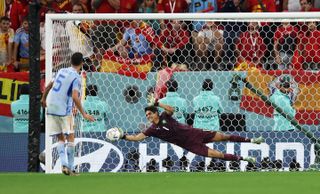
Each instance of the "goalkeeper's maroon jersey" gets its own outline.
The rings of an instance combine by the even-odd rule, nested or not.
[[[198,155],[207,156],[208,151],[208,147],[206,147],[205,143],[209,143],[214,136],[216,132],[208,131],[203,131],[200,129],[194,128],[184,124],[178,122],[170,115],[164,112],[160,115],[160,119],[158,124],[152,124],[147,130],[143,132],[146,136],[152,136],[177,145],[190,151]]]

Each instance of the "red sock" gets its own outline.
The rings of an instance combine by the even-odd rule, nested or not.
[[[223,160],[232,161],[238,161],[244,159],[240,156],[235,155],[231,154],[224,154],[224,156]]]
[[[230,135],[229,141],[234,142],[250,142],[251,140],[252,139],[242,137],[240,136],[234,135]]]

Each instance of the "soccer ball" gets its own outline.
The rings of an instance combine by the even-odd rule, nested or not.
[[[106,138],[111,141],[115,141],[121,139],[119,138],[123,137],[123,133],[122,129],[115,127],[113,128],[111,128],[107,130],[106,134]]]

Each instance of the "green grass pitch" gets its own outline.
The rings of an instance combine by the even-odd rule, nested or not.
[[[198,173],[185,173],[178,172],[174,173],[83,173],[79,176],[75,177],[66,176],[61,174],[25,173],[0,173],[0,194],[34,194],[38,193],[49,194],[205,194],[209,193],[220,194],[312,194],[320,194],[320,172],[252,172]]]

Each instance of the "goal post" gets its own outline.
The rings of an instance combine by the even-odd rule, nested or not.
[[[81,172],[107,172],[198,171],[267,170],[271,169],[286,170],[303,170],[314,164],[320,157],[314,153],[319,152],[320,94],[320,80],[319,76],[320,66],[320,41],[320,13],[315,12],[297,13],[281,12],[283,13],[227,13],[135,14],[47,14],[45,23],[46,43],[46,83],[52,80],[54,74],[61,68],[70,66],[70,57],[73,52],[83,52],[85,57],[85,63],[89,68],[86,73],[85,86],[95,85],[95,90],[92,95],[87,96],[86,100],[94,99],[96,103],[95,107],[87,110],[91,114],[99,119],[99,125],[90,127],[78,118],[76,122],[77,137],[75,141],[77,148],[75,163]],[[155,138],[149,138],[141,142],[130,142],[122,140],[115,142],[108,142],[104,132],[111,127],[120,127],[127,133],[137,133],[149,126],[142,109],[147,105],[147,95],[152,92],[159,99],[167,95],[166,83],[170,78],[178,82],[177,94],[187,101],[185,123],[192,125],[200,112],[204,115],[205,109],[195,110],[194,99],[202,91],[203,81],[210,78],[213,82],[213,93],[220,98],[223,111],[217,115],[220,131],[230,134],[235,134],[251,138],[262,135],[267,141],[259,146],[243,143],[226,143],[208,144],[209,147],[225,152],[246,156],[255,156],[258,160],[257,164],[249,165],[245,162],[238,164],[200,157],[179,147]],[[280,89],[280,85],[283,79],[289,79],[290,91],[287,96],[290,102],[290,110],[294,111],[294,116],[288,116],[282,106],[278,107],[268,101],[270,96]],[[55,139],[48,135],[48,126],[46,126],[46,162],[45,169],[47,173],[60,173],[59,159],[55,146]],[[274,109],[293,124],[293,128],[286,128],[285,124],[281,124],[283,128],[275,128],[278,116]]]

